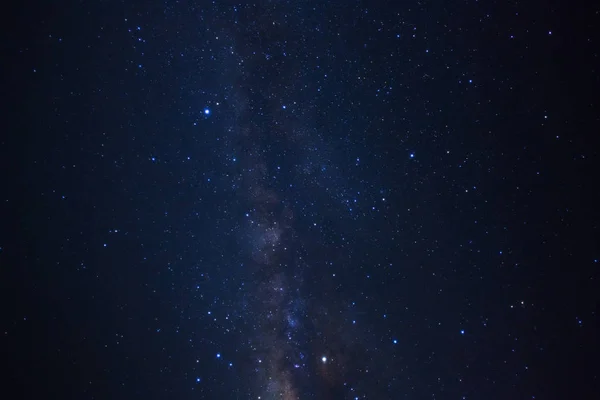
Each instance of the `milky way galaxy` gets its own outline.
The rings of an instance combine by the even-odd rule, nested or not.
[[[598,146],[592,145],[598,131],[598,10],[561,2],[487,1],[254,0],[246,3],[221,0],[76,1],[59,7],[52,2],[16,2],[4,50],[6,113],[0,144],[3,177],[0,201],[0,276],[3,313],[0,334],[9,392],[23,398],[230,400],[350,400],[599,398],[596,368],[599,245]]]

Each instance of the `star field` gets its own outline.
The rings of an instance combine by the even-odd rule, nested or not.
[[[597,360],[600,238],[598,203],[598,49],[593,27],[599,25],[599,11],[557,3],[432,2],[276,1],[245,3],[210,1],[167,1],[42,4],[16,13],[5,51],[8,103],[0,147],[5,178],[1,195],[0,265],[4,311],[0,333],[9,387],[24,398],[301,400],[308,399],[507,399],[594,398],[600,393]]]

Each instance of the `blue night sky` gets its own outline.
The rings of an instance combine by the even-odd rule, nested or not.
[[[600,26],[598,10],[558,2],[422,1],[132,1],[28,3],[12,14],[3,52],[6,102],[0,146],[3,181],[0,191],[0,276],[3,309],[0,334],[8,390],[18,398],[232,400],[593,399],[600,393],[597,363],[600,237],[598,142],[599,49],[594,27]]]

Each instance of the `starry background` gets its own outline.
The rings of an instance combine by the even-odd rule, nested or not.
[[[528,399],[595,398],[599,391],[597,334],[599,286],[598,103],[598,9],[556,2],[442,1],[369,2],[260,1],[250,4],[221,1],[108,1],[29,4],[9,17],[3,48],[5,100],[0,160],[4,172],[1,194],[0,278],[3,308],[0,333],[7,386],[21,398],[109,399]]]

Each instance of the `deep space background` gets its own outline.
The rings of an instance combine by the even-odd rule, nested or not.
[[[6,10],[2,45],[3,127],[0,136],[0,263],[2,380],[7,399],[352,399],[599,399],[598,307],[600,295],[599,92],[600,6],[575,2],[449,1],[110,1],[27,2]]]

